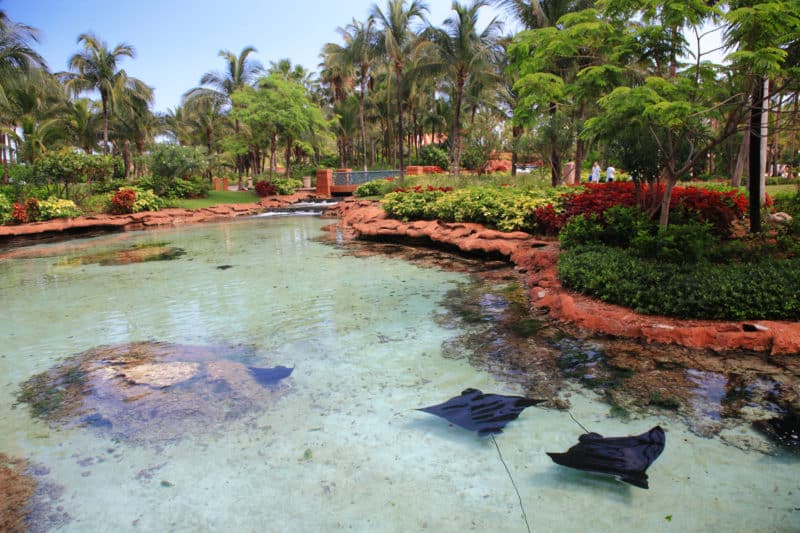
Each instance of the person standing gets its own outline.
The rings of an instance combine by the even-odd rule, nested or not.
[[[613,182],[614,180],[615,172],[615,168],[611,165],[609,165],[606,171],[606,182]]]
[[[589,181],[592,182],[599,183],[600,177],[601,168],[598,162],[596,160],[592,167],[591,172],[589,177]]]

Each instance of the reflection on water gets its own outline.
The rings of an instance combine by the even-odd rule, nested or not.
[[[707,530],[711,529],[795,531],[799,528],[797,459],[751,429],[748,423],[788,412],[796,398],[794,363],[741,354],[719,355],[594,337],[530,313],[516,273],[501,263],[486,264],[447,254],[395,246],[320,240],[325,220],[280,217],[110,236],[10,251],[0,260],[0,298],[6,310],[0,325],[0,453],[29,460],[31,475],[50,491],[45,505],[35,505],[28,521],[34,530],[107,530],[444,531],[525,531],[519,502],[492,442],[414,410],[475,388],[486,392],[548,399],[544,405],[528,408],[496,438],[534,531]],[[545,453],[568,450],[583,432],[564,410],[587,428],[606,436],[637,435],[657,425],[666,429],[666,448],[649,470],[649,491],[554,464]],[[72,386],[82,394],[70,423],[49,424],[15,401],[33,376],[46,376],[43,409],[64,407],[45,391]],[[151,244],[181,248],[185,254],[170,261],[139,262],[112,268],[70,259],[90,254],[111,253]],[[275,369],[291,375],[266,388],[251,369]],[[131,347],[146,347],[145,364],[130,364]],[[91,369],[108,373],[109,381],[93,385]]]

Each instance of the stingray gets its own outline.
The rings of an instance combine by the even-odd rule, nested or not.
[[[546,401],[517,396],[509,396],[494,394],[483,394],[480,390],[469,388],[462,392],[460,396],[455,397],[441,404],[417,409],[444,418],[450,422],[471,431],[478,431],[479,436],[500,434],[508,422],[515,420],[524,409]]]
[[[622,481],[644,489],[648,489],[648,477],[645,471],[661,454],[665,445],[665,434],[661,426],[656,426],[647,432],[637,436],[617,437],[604,437],[596,433],[587,433],[580,436],[577,444],[564,453],[547,453],[555,463],[572,468],[618,477]]]
[[[281,380],[289,376],[293,372],[294,367],[290,368],[280,365],[279,366],[268,368],[248,367],[248,369],[258,383],[263,386],[268,386],[276,384]]]

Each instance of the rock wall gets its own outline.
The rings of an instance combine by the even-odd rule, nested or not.
[[[439,221],[420,221],[404,222],[388,218],[384,210],[375,202],[360,200],[351,200],[339,203],[330,213],[340,216],[340,226],[344,234],[352,238],[393,239],[410,239],[426,241],[436,246],[459,249],[464,252],[503,256],[514,264],[517,270],[524,276],[532,306],[547,309],[553,318],[570,322],[582,328],[618,337],[639,338],[651,342],[676,344],[692,348],[708,348],[720,352],[742,349],[768,353],[772,355],[800,355],[800,323],[785,321],[754,321],[746,323],[699,320],[683,320],[667,317],[638,314],[627,308],[601,302],[562,288],[557,273],[559,242],[554,239],[541,239],[523,232],[506,233],[488,229],[481,225],[469,223],[447,223]]]

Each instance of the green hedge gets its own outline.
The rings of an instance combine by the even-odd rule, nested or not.
[[[561,254],[558,267],[562,284],[566,288],[647,314],[658,314],[683,318],[734,320],[779,319],[800,320],[800,258],[751,263],[715,264],[704,262],[694,264],[676,265],[642,259],[623,249],[595,245],[575,248]]]

